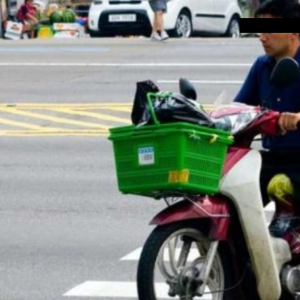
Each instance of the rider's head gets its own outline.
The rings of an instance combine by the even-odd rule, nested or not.
[[[299,33],[260,33],[260,40],[262,44],[267,55],[274,57],[277,60],[284,57],[294,57],[296,54],[298,50],[300,44],[299,41]]]
[[[286,56],[294,57],[299,47],[299,33],[260,33],[260,40],[262,44],[267,55],[271,56],[278,60],[279,59]],[[300,5],[298,0],[268,0],[261,4],[255,13],[255,18],[300,18]]]

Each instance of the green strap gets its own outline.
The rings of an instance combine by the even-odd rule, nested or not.
[[[157,98],[162,99],[170,97],[173,94],[170,92],[163,92],[153,93],[149,92],[151,93],[147,93],[147,101],[150,111],[150,113],[155,124],[155,125],[159,125],[160,123],[157,118],[155,113],[152,101],[152,98]]]

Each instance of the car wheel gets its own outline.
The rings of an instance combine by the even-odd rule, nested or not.
[[[90,37],[93,38],[109,37],[113,37],[114,36],[113,34],[103,33],[98,32],[100,31],[95,31],[89,30]]]
[[[96,31],[89,30],[88,33],[89,33],[91,38],[94,38],[101,37],[100,33]]]
[[[233,17],[230,22],[228,26],[228,28],[225,35],[228,37],[230,37],[235,38],[240,37],[240,31],[239,18],[237,17]]]
[[[179,15],[176,22],[175,28],[171,33],[172,36],[177,37],[184,38],[188,38],[192,36],[193,27],[190,15],[186,12],[185,11],[181,11]]]

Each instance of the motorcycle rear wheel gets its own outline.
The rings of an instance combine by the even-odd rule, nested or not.
[[[181,223],[176,223],[164,226],[158,226],[151,234],[145,244],[139,261],[137,279],[139,300],[159,300],[167,298],[170,291],[174,294],[172,299],[183,299],[187,300],[192,299],[196,300],[201,299],[224,300],[241,299],[241,292],[237,289],[233,289],[225,290],[237,284],[233,279],[233,268],[228,257],[228,254],[223,251],[223,247],[219,247],[215,258],[205,290],[206,293],[215,292],[211,294],[205,294],[201,297],[197,296],[191,291],[188,298],[182,294],[180,295],[174,290],[174,286],[171,287],[167,282],[182,282],[180,286],[184,286],[185,274],[181,273],[184,267],[198,260],[198,265],[201,269],[201,261],[205,259],[205,254],[207,253],[210,243],[201,228],[191,223],[183,222]],[[183,267],[181,259],[184,251],[181,249],[189,249],[189,253]],[[191,242],[191,246],[186,246]],[[185,290],[186,286],[180,291]]]

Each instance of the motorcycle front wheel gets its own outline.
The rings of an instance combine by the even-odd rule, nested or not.
[[[207,238],[201,227],[183,222],[162,226],[158,226],[150,235],[145,244],[139,261],[137,279],[139,300],[148,300],[177,299],[184,300],[199,299],[226,300],[239,299],[240,294],[237,294],[237,289],[227,289],[235,284],[232,279],[232,274],[233,266],[230,265],[228,255],[222,251],[222,247],[219,246],[202,296],[199,295],[199,282],[190,278],[196,278],[205,262],[211,242]]]

